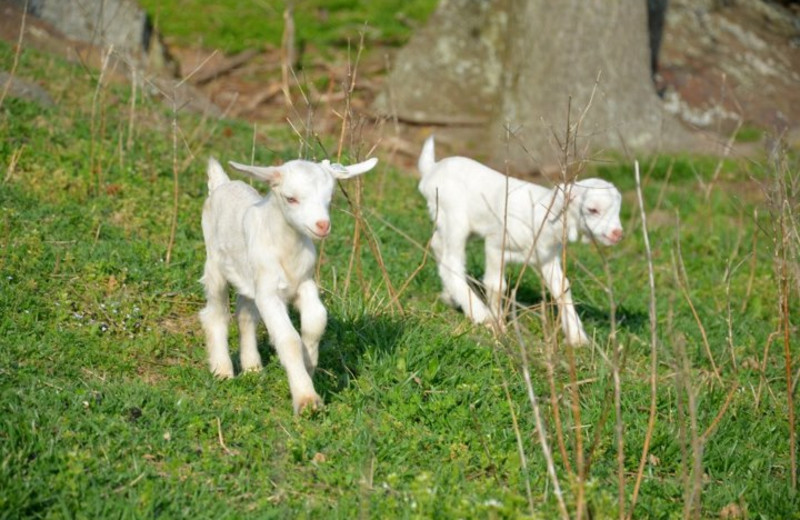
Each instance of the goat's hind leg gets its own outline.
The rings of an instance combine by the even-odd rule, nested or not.
[[[215,375],[221,378],[231,378],[234,374],[228,347],[228,327],[230,320],[228,288],[228,284],[220,272],[212,263],[207,261],[205,267],[204,274],[201,280],[205,288],[207,303],[205,308],[200,312],[199,317],[205,331],[210,370]]]
[[[239,326],[240,342],[240,360],[243,372],[253,372],[261,370],[262,366],[262,361],[257,346],[257,338],[256,333],[257,327],[260,317],[255,302],[251,299],[238,294],[236,314]]]
[[[486,299],[498,332],[503,332],[505,328],[505,318],[504,299],[507,288],[507,284],[504,275],[503,250],[491,244],[487,241],[485,245],[485,271],[483,279],[483,283],[486,291]]]
[[[437,257],[438,271],[444,287],[444,293],[457,305],[476,323],[485,323],[490,314],[488,309],[481,299],[469,286],[466,279],[466,245],[469,234],[468,230],[461,229],[457,226],[442,226],[441,221],[437,228],[433,239],[438,248]]]
[[[447,305],[451,307],[457,308],[458,304],[454,298],[450,293],[447,286],[444,282],[444,278],[441,274],[441,263],[445,251],[441,232],[437,227],[431,239],[431,247],[434,253],[434,256],[437,262],[437,267],[440,272],[440,279],[442,280],[443,286],[442,290],[439,296],[442,301]]]

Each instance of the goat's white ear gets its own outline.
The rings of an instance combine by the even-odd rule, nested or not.
[[[270,167],[252,166],[229,161],[230,166],[239,171],[245,173],[258,180],[268,182],[272,187],[280,183],[282,174],[278,167]]]
[[[565,203],[571,203],[577,199],[579,195],[579,192],[584,188],[576,182],[565,184],[559,184],[557,188],[564,196]]]
[[[347,179],[364,173],[374,168],[378,162],[377,158],[373,157],[365,161],[352,165],[346,166],[336,163],[331,164],[328,160],[324,160],[319,164],[324,168],[336,179]]]

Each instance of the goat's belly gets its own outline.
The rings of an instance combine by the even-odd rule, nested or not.
[[[514,251],[508,251],[508,249],[505,253],[504,258],[507,263],[536,263],[535,253],[528,252]]]
[[[224,276],[231,286],[233,286],[237,293],[248,298],[255,299],[255,289],[254,278],[251,273],[242,273],[243,266],[234,266],[231,262],[227,262],[223,267]]]

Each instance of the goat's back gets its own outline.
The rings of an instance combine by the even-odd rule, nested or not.
[[[551,193],[549,189],[511,177],[502,174],[470,158],[457,156],[441,159],[420,181],[419,189],[428,201],[430,207],[434,205],[446,211],[463,213],[465,218],[478,222],[489,220],[497,221],[497,215],[503,214],[506,207],[510,213],[520,210],[527,213],[532,203],[548,198]]]
[[[232,240],[237,240],[242,233],[242,222],[246,211],[251,207],[260,202],[262,198],[254,188],[241,181],[231,181],[218,186],[210,193],[204,204],[202,216],[202,227],[207,243],[220,243]]]

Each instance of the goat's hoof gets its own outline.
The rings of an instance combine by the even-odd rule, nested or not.
[[[507,331],[506,325],[503,321],[491,318],[487,318],[482,324],[491,331],[494,335],[504,335]]]
[[[242,373],[254,373],[262,371],[262,365],[260,361],[257,363],[242,363]]]
[[[442,291],[439,295],[439,299],[445,304],[450,307],[457,307],[457,303],[456,302],[448,292],[444,291]]]
[[[315,413],[321,410],[324,405],[323,399],[315,393],[314,394],[302,396],[294,400],[294,407],[295,415],[299,415],[302,413],[307,412],[313,415]]]
[[[216,378],[221,379],[230,379],[234,377],[233,365],[229,362],[227,363],[222,363],[212,364],[210,368],[211,372]]]
[[[566,339],[567,343],[572,346],[584,346],[590,344],[590,340],[588,336],[582,331],[578,334],[567,335]]]

